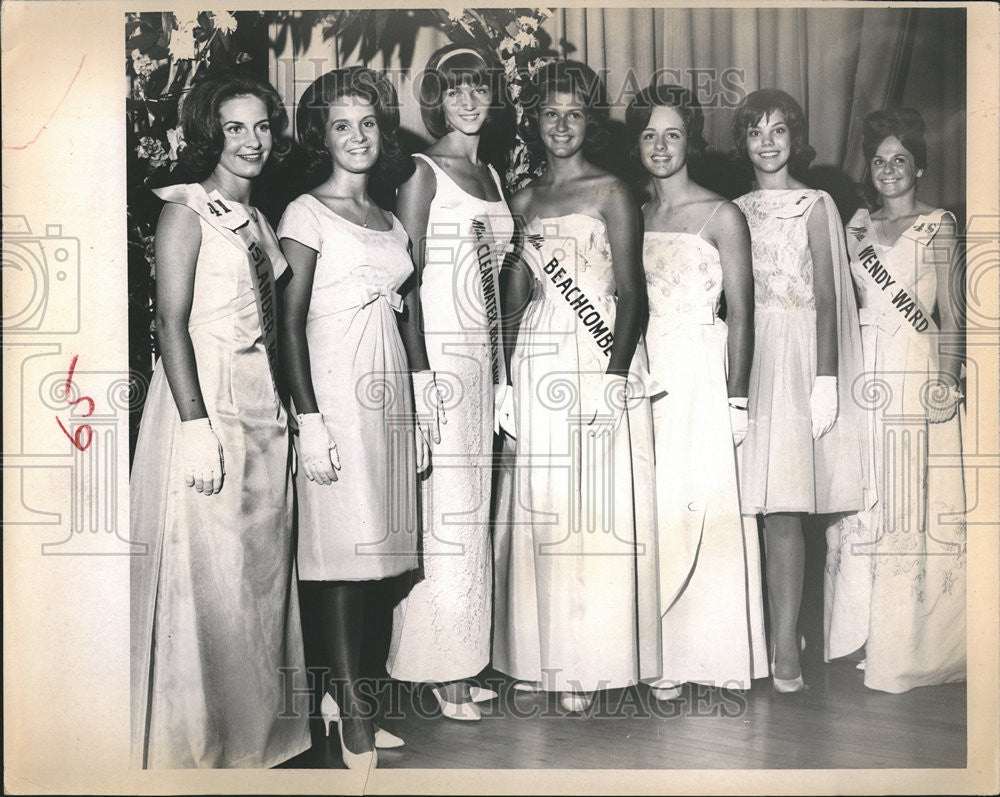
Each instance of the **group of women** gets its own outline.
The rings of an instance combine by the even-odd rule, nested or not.
[[[803,517],[828,518],[827,656],[865,650],[866,684],[889,692],[964,678],[964,504],[960,469],[933,469],[935,451],[957,454],[960,351],[939,346],[937,328],[955,330],[950,252],[955,219],[915,198],[917,180],[926,166],[921,121],[915,111],[879,112],[866,119],[864,146],[879,209],[856,213],[845,236],[831,199],[799,179],[813,155],[801,107],[781,91],[754,91],[734,114],[734,145],[757,187],[733,203],[693,182],[686,167],[705,149],[703,113],[689,90],[654,84],[635,97],[626,114],[629,150],[655,192],[640,209],[631,186],[596,165],[593,155],[608,143],[606,87],[582,62],[557,61],[544,66],[522,94],[524,139],[543,169],[540,178],[508,199],[498,175],[477,154],[503,103],[502,71],[489,53],[449,44],[431,57],[420,86],[421,113],[435,144],[411,159],[400,150],[398,96],[386,78],[362,66],[331,71],[314,82],[299,101],[296,130],[315,186],[289,204],[275,234],[248,199],[267,157],[278,156],[287,119],[273,88],[248,76],[208,77],[193,87],[182,108],[186,165],[198,181],[156,190],[166,202],[157,231],[157,330],[161,356],[148,394],[132,476],[132,534],[148,551],[132,563],[133,746],[138,767],[272,766],[310,747],[307,713],[291,707],[307,691],[296,581],[316,582],[326,674],[320,711],[327,734],[336,722],[346,766],[376,767],[378,749],[404,744],[378,723],[362,674],[365,608],[393,578],[407,586],[394,611],[387,671],[398,680],[429,684],[444,716],[473,722],[496,693],[471,682],[488,665],[512,677],[517,690],[557,692],[566,711],[585,711],[598,691],[646,683],[658,700],[676,699],[687,682],[742,689],[770,671],[777,691],[802,691],[798,619],[803,577]],[[370,179],[393,180],[406,163],[393,215],[371,200]],[[888,399],[866,402],[866,378],[887,384]],[[917,451],[910,485],[897,485],[902,458]],[[762,578],[767,584],[770,650],[765,644]],[[764,571],[755,517],[763,516]]]

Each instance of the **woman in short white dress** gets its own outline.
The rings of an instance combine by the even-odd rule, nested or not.
[[[852,275],[859,294],[866,383],[859,398],[866,407],[872,446],[869,460],[870,490],[864,511],[843,518],[828,530],[826,599],[827,659],[845,656],[864,648],[865,686],[893,693],[966,678],[966,532],[959,407],[962,344],[954,291],[956,222],[952,213],[917,199],[918,182],[927,167],[923,119],[914,108],[871,113],[865,120],[862,145],[878,202],[875,210],[859,209],[846,225]]]
[[[751,92],[738,109],[732,122],[735,151],[753,168],[756,189],[735,200],[747,219],[751,235],[755,301],[755,343],[749,390],[749,431],[742,446],[741,501],[744,514],[763,514],[773,685],[780,692],[799,692],[805,688],[800,666],[798,622],[804,574],[803,515],[856,511],[863,505],[867,443],[862,414],[850,392],[862,370],[859,328],[842,229],[833,200],[824,192],[809,188],[799,179],[816,153],[807,143],[807,123],[800,105],[783,91],[768,89]]]
[[[383,76],[361,66],[327,72],[310,85],[299,102],[298,133],[305,150],[329,176],[287,207],[277,232],[294,275],[284,291],[282,338],[284,361],[297,419],[298,566],[301,580],[316,583],[329,674],[321,708],[327,734],[330,721],[337,721],[345,765],[364,769],[377,765],[376,747],[399,746],[402,741],[378,727],[360,673],[365,607],[385,580],[415,568],[418,530],[416,470],[427,463],[422,437],[415,448],[407,362],[395,317],[402,308],[399,290],[412,272],[406,233],[396,218],[376,205],[367,193],[370,173],[391,169],[398,157],[399,114],[395,90]]]
[[[395,611],[387,669],[393,677],[406,681],[437,684],[433,691],[445,716],[462,720],[479,720],[478,702],[495,695],[467,683],[489,664],[492,596],[492,567],[489,531],[491,496],[495,393],[507,384],[501,351],[498,280],[499,264],[512,235],[513,224],[496,171],[479,158],[481,133],[503,112],[502,70],[491,55],[478,49],[448,45],[431,56],[421,83],[421,111],[428,130],[438,141],[415,158],[416,172],[399,190],[396,209],[410,238],[417,275],[414,289],[407,294],[402,330],[413,370],[414,400],[432,452],[432,466],[422,485],[421,567]]]
[[[687,162],[704,150],[702,110],[691,92],[681,86],[660,84],[641,91],[627,108],[626,123],[632,152],[652,179],[655,195],[644,207],[643,261],[650,311],[645,340],[652,374],[668,393],[652,402],[656,462],[660,600],[663,664],[661,677],[651,684],[655,698],[677,698],[685,681],[748,690],[752,678],[767,676],[757,523],[741,518],[736,457],[747,430],[747,394],[753,350],[753,283],[749,229],[738,207],[692,181]],[[726,302],[726,321],[718,317],[723,294]]]

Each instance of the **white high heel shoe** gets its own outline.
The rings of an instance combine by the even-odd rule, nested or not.
[[[338,734],[340,741],[343,762],[348,769],[355,770],[371,770],[377,768],[377,750],[373,748],[372,750],[361,753],[355,753],[349,750],[344,740],[342,722],[338,716],[337,723]]]
[[[563,709],[567,711],[577,713],[585,711],[593,704],[594,698],[594,694],[584,694],[572,692],[560,692],[560,703]]]
[[[324,723],[325,735],[329,737],[329,726],[331,722],[340,722],[339,706],[331,695],[326,691],[321,702],[320,710]],[[405,745],[404,740],[375,724],[375,748],[380,749],[392,749],[401,747]]]
[[[476,686],[470,686],[470,694],[471,698],[474,703],[482,703],[491,701],[495,699],[499,696],[497,692],[493,690]]]
[[[457,703],[452,703],[445,698],[439,687],[432,687],[431,692],[435,697],[444,716],[451,719],[462,721],[477,721],[481,720],[481,711],[472,698],[469,702]]]
[[[806,691],[807,687],[804,681],[800,664],[800,670],[799,675],[794,678],[789,679],[779,678],[775,675],[775,668],[776,654],[772,649],[771,670],[773,687],[776,692],[787,694],[796,693]]]

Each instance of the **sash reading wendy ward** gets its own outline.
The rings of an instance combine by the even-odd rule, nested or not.
[[[153,190],[163,200],[177,202],[190,208],[228,240],[247,254],[255,300],[268,363],[274,386],[277,391],[277,336],[275,283],[271,259],[252,231],[249,217],[240,205],[223,198],[218,190],[208,193],[188,185],[177,185]],[[233,238],[234,233],[238,237],[239,242]]]
[[[855,256],[866,281],[873,287],[879,288],[877,294],[881,299],[882,309],[885,314],[897,313],[899,317],[900,325],[915,332],[918,336],[933,325],[931,315],[919,302],[915,292],[909,293],[880,260],[874,244],[869,238],[867,225],[849,227],[848,232],[853,235],[858,242],[858,250]]]

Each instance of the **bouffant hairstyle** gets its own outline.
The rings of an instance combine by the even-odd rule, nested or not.
[[[227,72],[199,80],[183,100],[180,117],[185,145],[180,154],[180,163],[193,180],[199,181],[208,177],[216,167],[224,147],[225,137],[220,118],[220,108],[224,102],[238,97],[253,96],[259,98],[266,106],[272,137],[271,160],[280,160],[290,151],[290,142],[283,136],[288,124],[288,117],[279,95],[269,83],[249,73],[243,72]]]
[[[638,159],[639,146],[638,142],[639,134],[648,126],[654,107],[674,108],[681,116],[687,140],[687,158],[696,159],[707,149],[707,142],[703,136],[704,124],[704,115],[700,105],[692,92],[681,86],[673,84],[653,84],[637,94],[627,107],[625,121],[629,144],[629,155],[634,159]]]
[[[733,141],[736,153],[740,160],[747,163],[746,135],[748,130],[758,124],[761,120],[777,111],[781,112],[789,129],[792,145],[792,149],[789,161],[789,172],[800,179],[815,157],[817,152],[808,144],[808,128],[804,112],[798,102],[785,92],[777,89],[762,89],[749,94],[737,110],[734,116],[732,129]]]
[[[870,163],[881,143],[888,137],[896,137],[912,155],[917,169],[925,169],[927,165],[927,150],[924,138],[925,124],[921,114],[915,109],[907,107],[891,110],[882,110],[871,113],[865,118],[863,126],[862,147],[866,160]]]
[[[574,94],[585,108],[587,122],[583,152],[585,156],[592,160],[601,155],[609,142],[610,134],[608,128],[610,109],[604,83],[594,70],[582,62],[573,60],[552,61],[542,67],[531,81],[524,86],[520,97],[524,111],[520,128],[521,134],[535,162],[545,162],[547,156],[539,131],[539,112],[549,97],[556,93]]]
[[[376,176],[389,177],[398,170],[404,159],[398,137],[400,116],[397,92],[389,80],[373,70],[362,66],[354,66],[327,72],[315,80],[302,95],[296,113],[297,134],[307,162],[306,170],[316,178],[321,171],[325,180],[333,164],[325,142],[330,107],[343,97],[354,97],[367,101],[372,105],[380,133],[380,154],[373,171]]]
[[[493,125],[504,111],[507,92],[503,69],[493,54],[479,48],[452,44],[437,50],[429,60],[420,81],[419,96],[422,119],[427,130],[436,140],[449,133],[450,128],[445,118],[443,100],[446,91],[464,85],[489,87],[492,95],[491,109],[483,126]]]

